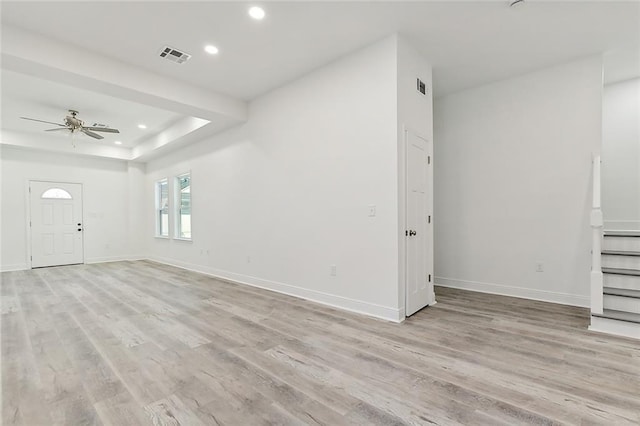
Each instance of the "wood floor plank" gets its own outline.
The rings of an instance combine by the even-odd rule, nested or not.
[[[3,285],[10,285],[17,297],[19,307],[16,311],[2,315],[2,340],[3,424],[48,424],[52,422],[51,413],[47,410],[33,410],[31,406],[40,404],[42,381],[38,371],[36,359],[29,337],[28,322],[30,313],[38,314],[39,308],[35,302],[34,289],[37,285],[29,280],[27,274],[20,271],[9,274],[6,281],[3,278]]]
[[[94,405],[97,413],[104,425],[113,426],[137,426],[151,423],[150,417],[145,411],[143,407],[136,401],[132,397],[129,393],[125,392],[98,402]]]
[[[453,362],[457,354],[453,352],[453,358],[437,357],[436,353],[426,349],[414,348],[408,345],[402,345],[371,335],[363,336],[344,328],[329,337],[320,337],[316,336],[309,340],[305,338],[314,348],[319,345],[319,350],[328,347],[357,359],[359,354],[351,352],[349,348],[355,346],[380,359],[399,361],[401,365],[392,369],[392,373],[384,377],[392,377],[396,369],[402,369],[402,364],[416,371],[413,375],[415,379],[426,381],[432,378],[440,380],[440,387],[444,382],[448,386],[439,393],[456,392],[448,398],[459,399],[467,391],[459,392],[466,388],[476,392],[477,395],[472,395],[473,402],[481,402],[488,399],[487,404],[503,405],[499,399],[493,402],[484,395],[507,396],[512,401],[517,402],[519,406],[530,406],[536,401],[531,398],[523,398],[517,387],[512,385],[514,377],[504,377],[495,371],[478,367],[476,363],[469,363]],[[554,411],[552,407],[546,406],[544,412],[554,412],[557,417],[565,417],[563,412]],[[286,324],[279,322],[276,326],[282,329],[286,329]],[[457,369],[464,370],[464,375],[456,374]],[[379,369],[374,363],[374,368],[384,374],[384,369]],[[491,382],[487,383],[487,377],[491,377]],[[337,362],[333,364],[346,364],[343,362]],[[476,403],[475,409],[481,409]],[[477,381],[471,380],[477,377]]]
[[[154,402],[146,406],[145,409],[149,414],[151,420],[154,425],[174,425],[176,426],[183,425],[204,426],[204,423],[183,403],[181,399],[174,395],[169,395],[168,397]]]
[[[407,424],[578,424],[625,425],[640,424],[640,342],[587,331],[589,315],[586,309],[437,287],[438,304],[419,312],[400,325],[373,319],[295,298],[147,261],[46,268],[0,274],[2,377],[2,425],[56,425],[101,424],[113,425],[364,424],[394,425]]]
[[[218,364],[220,369],[215,372],[218,376],[223,375],[233,380],[241,380],[252,384],[255,391],[260,393],[266,400],[277,401],[279,406],[286,407],[290,414],[305,423],[309,424],[338,424],[344,421],[342,415],[329,406],[313,398],[280,379],[270,371],[247,361],[236,353],[237,349],[225,352],[224,356],[220,355]],[[253,348],[250,352],[256,352]]]

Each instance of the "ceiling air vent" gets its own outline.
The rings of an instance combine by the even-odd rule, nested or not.
[[[159,56],[169,60],[176,63],[181,64],[185,62],[192,57],[188,54],[168,46],[165,46],[160,52]]]

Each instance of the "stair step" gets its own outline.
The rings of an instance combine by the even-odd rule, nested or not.
[[[640,291],[640,271],[631,271],[636,273],[637,275],[624,274],[608,273],[605,272],[603,275],[603,286],[605,287],[618,289],[633,290]]]
[[[602,250],[607,251],[619,251],[636,252],[640,252],[640,237],[634,237],[614,235],[615,236],[606,236],[603,240],[602,246]]]
[[[634,323],[640,324],[640,314],[614,310],[608,309],[604,309],[602,314],[592,314],[592,316],[603,318],[612,319]]]
[[[592,315],[589,330],[604,333],[627,337],[630,338],[640,339],[640,321],[638,322],[623,320],[613,319],[603,316]]]
[[[603,298],[603,305],[604,309],[625,312],[629,313],[640,314],[640,291],[633,289],[622,289],[607,287],[603,289],[604,300]]]
[[[603,293],[606,295],[620,296],[623,297],[636,298],[640,299],[640,290],[624,289],[608,287],[604,287]]]
[[[602,267],[607,268],[611,268],[633,270],[640,270],[640,252],[619,251],[604,250],[601,257],[602,263]]]
[[[624,237],[615,235],[617,236],[613,236],[605,237],[602,241],[602,250],[605,251],[611,250],[612,251],[623,251],[640,252],[640,238],[632,237]]]
[[[632,251],[611,250],[602,250],[601,254],[606,255],[629,256],[640,256],[640,252]]]
[[[618,268],[602,267],[602,272],[606,274],[626,275],[633,276],[640,276],[640,270]]]
[[[614,230],[605,230],[604,232],[604,236],[607,237],[640,237],[640,231]]]

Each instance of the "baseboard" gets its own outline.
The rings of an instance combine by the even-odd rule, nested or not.
[[[141,256],[111,256],[109,257],[102,257],[86,258],[84,261],[85,264],[90,264],[103,263],[123,261],[127,261],[142,260],[147,257]]]
[[[109,262],[126,261],[133,261],[147,259],[143,256],[113,256],[111,257],[103,257],[89,258],[85,259],[84,263],[87,264],[105,263]],[[8,272],[12,271],[27,270],[31,268],[25,263],[23,264],[18,264],[4,265],[0,266],[0,272]]]
[[[26,263],[22,263],[20,264],[16,264],[2,265],[0,268],[0,272],[4,272],[17,271],[30,269]]]
[[[147,260],[196,272],[234,283],[247,285],[296,297],[331,307],[398,323],[404,320],[400,309],[392,308],[331,294],[283,283],[217,269],[160,257],[149,257]]]
[[[640,220],[604,220],[604,229],[612,231],[617,230],[635,231],[640,230]]]
[[[440,286],[493,294],[535,300],[567,305],[582,307],[590,307],[590,300],[588,296],[582,296],[556,292],[534,289],[510,286],[500,284],[471,281],[439,277],[435,277],[435,284]]]

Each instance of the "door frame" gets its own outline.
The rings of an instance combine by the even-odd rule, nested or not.
[[[84,211],[84,182],[76,182],[56,180],[31,178],[27,178],[25,183],[26,205],[25,226],[27,231],[26,234],[26,256],[28,269],[33,269],[32,262],[32,247],[31,240],[32,242],[31,221],[31,198],[30,187],[31,182],[43,182],[55,184],[55,183],[68,184],[79,184],[80,186],[82,211],[81,220],[83,230],[81,235],[82,241],[82,264],[85,264],[85,253],[84,249],[85,245],[85,239],[84,239],[86,227],[85,228]]]
[[[408,153],[409,134],[412,134],[425,140],[431,143],[430,151],[432,170],[434,158],[433,151],[433,140],[424,134],[405,124],[402,124],[402,137],[399,146],[399,177],[398,181],[399,185],[398,197],[399,209],[399,227],[398,231],[399,241],[399,281],[401,290],[399,296],[400,315],[401,321],[406,318],[408,285],[407,280],[408,260],[407,251],[408,243],[405,233],[408,222],[407,200],[408,177],[407,157]],[[433,202],[433,173],[431,173],[431,183],[432,211],[434,207]],[[432,306],[437,303],[433,290],[431,300],[428,306]],[[434,236],[434,215],[431,211],[432,220],[431,222],[432,230],[432,239]],[[433,289],[435,282],[435,274],[432,270],[432,280],[429,286]]]

